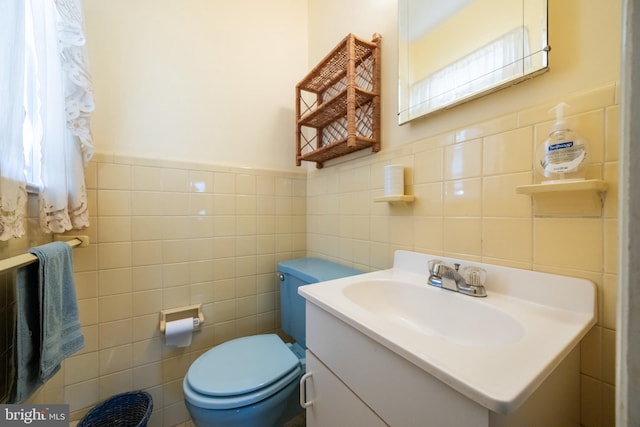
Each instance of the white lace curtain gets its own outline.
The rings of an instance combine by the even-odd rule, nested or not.
[[[58,233],[89,225],[86,191],[84,180],[84,168],[93,155],[93,148],[89,125],[90,114],[94,107],[83,28],[84,24],[80,0],[0,0],[0,111],[0,241],[23,236],[28,184],[38,189],[40,225],[43,231]]]

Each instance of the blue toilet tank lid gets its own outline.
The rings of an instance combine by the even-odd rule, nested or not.
[[[318,258],[299,258],[278,263],[278,271],[282,273],[286,273],[298,278],[307,283],[313,283],[341,278],[364,273],[362,271],[348,267],[326,260]]]
[[[265,334],[238,338],[218,345],[197,358],[188,370],[186,379],[190,387],[199,393],[210,396],[232,396],[248,393],[268,386],[298,367],[299,360],[280,338],[274,334]]]

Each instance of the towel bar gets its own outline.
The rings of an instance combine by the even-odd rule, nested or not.
[[[36,256],[29,253],[14,256],[6,259],[0,260],[0,272],[4,272],[4,271],[22,267],[28,265],[37,261],[38,259]],[[53,239],[59,241],[64,241],[72,247],[86,247],[89,243],[89,236],[57,236]]]

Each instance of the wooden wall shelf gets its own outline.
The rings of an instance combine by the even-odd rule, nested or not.
[[[375,33],[370,43],[349,33],[296,87],[296,163],[299,167],[302,161],[314,161],[317,168],[322,168],[325,161],[357,151],[368,148],[375,152],[380,151],[380,49],[381,37]]]

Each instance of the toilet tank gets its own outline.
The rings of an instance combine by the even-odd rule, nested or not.
[[[281,327],[283,331],[295,339],[302,347],[306,349],[305,336],[305,299],[298,294],[298,286],[350,276],[363,273],[362,271],[348,267],[329,261],[317,258],[299,258],[278,263],[278,270],[280,277]]]

